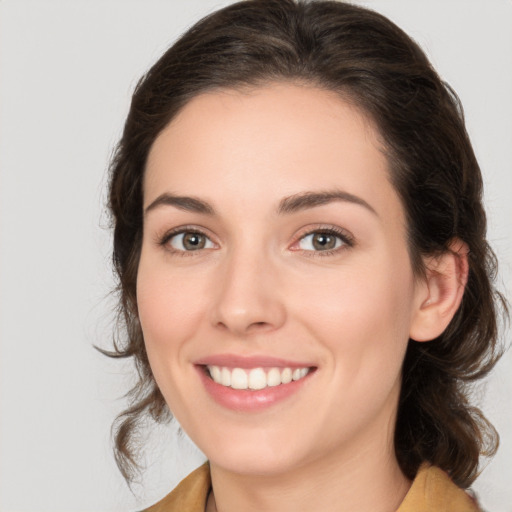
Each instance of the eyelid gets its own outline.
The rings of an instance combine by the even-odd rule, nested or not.
[[[304,253],[310,256],[328,256],[334,254],[352,247],[355,245],[355,240],[353,235],[346,230],[337,226],[322,224],[324,225],[308,226],[302,229],[296,236],[290,250]],[[299,248],[298,245],[302,240],[308,236],[321,233],[332,235],[338,238],[342,241],[342,245],[334,249],[327,249],[322,251],[318,250],[307,250]]]
[[[193,254],[212,249],[213,248],[205,248],[194,251],[189,251],[177,249],[170,246],[170,240],[180,234],[191,233],[195,233],[205,237],[214,245],[218,248],[218,244],[212,239],[212,237],[205,228],[199,227],[196,225],[186,225],[182,226],[178,226],[169,230],[165,231],[163,235],[156,235],[156,241],[157,245],[161,246],[171,253],[188,256]]]
[[[310,256],[327,256],[342,251],[355,245],[354,236],[346,230],[335,225],[319,224],[302,228],[294,238],[294,241],[288,249],[294,251],[301,252]],[[217,249],[219,246],[207,229],[196,225],[181,225],[166,231],[161,235],[157,235],[155,242],[171,253],[188,256],[204,251],[204,248],[196,251],[189,251],[176,249],[169,246],[169,241],[174,237],[180,234],[187,233],[196,233],[206,237]],[[338,238],[342,241],[341,247],[319,251],[301,249],[296,246],[308,235],[323,233],[332,235]],[[207,248],[206,250],[211,250],[211,248]]]

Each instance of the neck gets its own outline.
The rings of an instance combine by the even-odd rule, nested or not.
[[[242,510],[249,512],[263,511],[268,512],[296,512],[316,510],[343,512],[395,512],[405,496],[410,486],[410,482],[402,473],[395,457],[392,443],[386,443],[387,449],[383,449],[374,443],[367,444],[363,449],[342,453],[332,453],[328,456],[282,473],[268,476],[240,474],[232,473],[210,462],[213,492],[210,496],[206,512],[232,512]]]

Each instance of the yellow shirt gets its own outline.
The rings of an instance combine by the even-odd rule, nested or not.
[[[438,468],[426,465],[422,465],[410,489],[399,508],[397,512],[479,512],[480,510],[475,501],[463,490],[456,486],[444,472]],[[205,463],[190,474],[169,494],[156,504],[149,508],[144,512],[204,512],[208,495],[211,485],[209,466]]]

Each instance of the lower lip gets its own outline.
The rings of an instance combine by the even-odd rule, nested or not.
[[[249,412],[260,411],[286,399],[297,393],[314,372],[312,369],[304,378],[289,383],[257,390],[239,390],[224,386],[215,382],[207,375],[203,366],[196,366],[203,384],[210,395],[216,402],[222,406],[236,411]]]

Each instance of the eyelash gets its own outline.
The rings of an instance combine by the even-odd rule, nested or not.
[[[292,250],[300,252],[309,257],[328,257],[355,245],[352,235],[341,229],[331,226],[320,226],[313,229],[310,229],[301,234],[293,244],[297,244],[308,236],[318,234],[330,235],[340,239],[342,243],[341,247],[328,250],[320,251],[297,249]],[[162,236],[158,238],[157,244],[163,247],[172,254],[186,257],[193,256],[195,252],[200,252],[200,249],[196,251],[178,250],[171,247],[169,243],[174,236],[187,233],[197,234],[205,237],[211,241],[210,237],[201,230],[195,227],[182,226],[174,229],[166,233]]]
[[[340,239],[342,243],[341,246],[333,249],[320,251],[295,249],[297,251],[301,252],[308,257],[328,257],[350,248],[354,247],[355,243],[353,236],[344,230],[333,226],[319,226],[312,229],[309,229],[300,235],[297,240],[293,245],[295,245],[310,235],[317,234],[330,235]]]
[[[209,240],[211,240],[209,236],[205,234],[202,230],[192,226],[181,226],[183,227],[176,228],[166,233],[158,239],[158,245],[163,247],[172,254],[175,255],[186,257],[195,255],[194,252],[200,252],[200,250],[194,251],[178,250],[171,247],[169,243],[172,239],[174,237],[178,235],[188,233],[197,234],[205,237]]]

